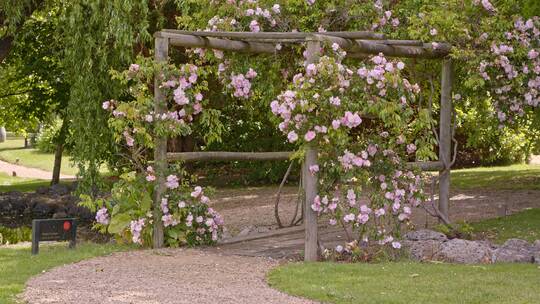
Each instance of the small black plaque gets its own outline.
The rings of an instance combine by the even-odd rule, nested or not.
[[[64,219],[38,219],[32,221],[32,254],[38,254],[39,250],[39,241],[69,241],[69,248],[74,248],[76,243],[76,234],[77,224],[75,219],[71,218]]]

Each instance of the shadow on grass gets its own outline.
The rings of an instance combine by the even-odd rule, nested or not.
[[[46,187],[50,186],[50,180],[32,180],[30,181],[20,182],[10,185],[0,185],[0,194],[2,193],[15,191],[22,192],[31,192],[35,191],[40,187]],[[70,184],[74,182],[71,180],[64,180],[60,183],[63,184]]]

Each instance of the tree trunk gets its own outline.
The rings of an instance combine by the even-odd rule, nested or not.
[[[5,127],[1,126],[0,127],[0,143],[6,141],[7,137],[7,135]]]
[[[67,136],[68,126],[68,119],[64,118],[61,128],[56,140],[56,147],[54,163],[52,180],[51,181],[51,185],[59,184],[60,180],[60,177],[62,158],[65,142]]]

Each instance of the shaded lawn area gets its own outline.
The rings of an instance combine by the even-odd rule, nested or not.
[[[23,192],[31,192],[36,191],[37,188],[42,187],[46,187],[50,186],[50,180],[35,179],[18,177],[13,177],[2,172],[0,172],[0,194],[4,192],[16,191]],[[67,184],[72,183],[71,181],[61,181],[61,184]]]
[[[86,243],[77,245],[76,249],[72,250],[68,249],[66,244],[44,245],[40,245],[40,253],[36,256],[32,256],[29,247],[21,248],[0,248],[0,303],[17,303],[15,296],[23,291],[26,281],[31,277],[53,267],[75,262],[92,257],[106,255],[116,251],[126,250],[130,247],[105,244],[99,244]]]
[[[4,192],[17,191],[24,192],[35,191],[38,187],[45,186],[49,186],[51,181],[45,180],[25,178],[19,177],[13,177],[0,171],[0,193]]]
[[[19,159],[19,165],[35,168],[38,168],[43,170],[52,172],[54,161],[54,154],[50,153],[44,153],[32,148],[26,149],[24,147],[24,139],[7,139],[6,141],[0,144],[0,159],[10,163],[15,163],[16,159]],[[67,155],[63,155],[61,173],[68,175],[76,175],[79,169],[71,164]]]
[[[487,189],[510,190],[540,190],[540,165],[533,165],[519,164],[518,165],[491,167],[484,167],[452,170],[451,177],[452,187],[465,190],[478,188]]]
[[[530,242],[540,239],[540,208],[534,208],[504,217],[489,219],[478,222],[472,223],[471,224],[475,233],[477,233],[497,243],[502,243],[508,239],[513,238],[517,238],[524,239]],[[538,281],[540,285],[540,276]]]
[[[456,304],[493,303],[504,304],[527,303],[540,303],[539,283],[540,277],[540,269],[538,265],[528,264],[466,265],[419,263],[409,262],[370,264],[359,263],[355,264],[324,263],[299,263],[287,264],[274,269],[268,275],[269,285],[289,294],[329,303],[342,304],[348,303],[377,304],[385,303],[400,304]]]

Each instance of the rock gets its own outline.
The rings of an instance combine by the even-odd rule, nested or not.
[[[53,210],[49,204],[41,202],[38,202],[32,210],[32,214],[34,218],[48,218],[53,212]]]
[[[535,263],[540,265],[540,251],[537,251],[533,253],[534,264]]]
[[[530,251],[533,249],[533,245],[526,241],[521,239],[509,239],[500,247],[502,248],[518,250],[525,250]]]
[[[409,241],[408,241],[406,239],[403,243],[405,249],[409,252],[409,256],[414,260],[419,261],[425,261],[432,260],[438,253],[441,250],[441,246],[443,242],[436,240]]]
[[[533,244],[533,250],[538,251],[540,251],[540,240],[536,240]]]
[[[36,190],[36,193],[39,194],[47,194],[49,192],[49,188],[48,187],[40,186],[42,187],[38,187]]]
[[[266,226],[260,226],[258,227],[257,227],[256,231],[259,233],[263,233],[271,231],[270,230],[270,228]]]
[[[492,251],[489,247],[484,244],[478,242],[459,239],[453,239],[441,244],[440,249],[436,257],[437,260],[454,263],[472,264],[485,263],[491,263]]]
[[[53,215],[53,218],[56,219],[67,218],[67,214],[65,212],[61,211],[57,212],[56,211]]]
[[[448,238],[442,233],[431,230],[426,229],[422,229],[420,230],[412,231],[407,233],[406,235],[406,239],[412,241],[418,241],[433,240],[442,242],[448,240]]]
[[[492,258],[492,262],[497,263],[531,263],[535,261],[534,254],[534,246],[526,241],[519,239],[509,239],[499,248],[493,252]]]
[[[253,232],[254,227],[253,226],[250,226],[246,227],[239,232],[237,236],[245,236],[249,235],[252,230]]]
[[[66,195],[70,193],[70,188],[68,185],[62,184],[55,184],[49,188],[50,193],[53,194],[57,195],[62,196]]]
[[[492,259],[492,263],[531,263],[535,261],[535,257],[533,252],[525,249],[513,249],[501,247],[501,248],[497,249],[493,252]]]

